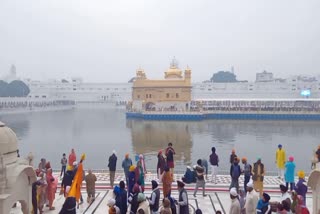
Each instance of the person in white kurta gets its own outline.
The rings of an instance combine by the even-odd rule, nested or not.
[[[245,205],[244,207],[245,211],[246,214],[256,214],[256,209],[259,198],[259,196],[257,192],[253,189],[253,182],[254,181],[250,180],[247,185],[247,193]]]
[[[234,187],[230,189],[230,193],[231,203],[229,214],[241,214],[241,209],[236,188],[234,188]]]

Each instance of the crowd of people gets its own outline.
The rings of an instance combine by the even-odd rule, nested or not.
[[[115,175],[118,158],[115,151],[113,151],[108,164],[110,176],[110,185],[113,190],[114,197],[108,201],[109,213],[122,214],[126,214],[129,207],[130,213],[150,213],[154,214],[158,213],[163,214],[172,213],[189,214],[189,209],[188,192],[185,188],[185,183],[195,183],[195,188],[192,196],[197,197],[198,188],[201,187],[203,197],[206,197],[205,188],[206,182],[210,181],[215,184],[217,183],[217,173],[220,160],[215,148],[212,146],[209,162],[205,159],[199,159],[194,167],[188,167],[185,174],[182,179],[176,181],[178,190],[178,198],[174,199],[171,195],[172,185],[174,181],[174,159],[175,151],[171,142],[167,148],[158,152],[157,173],[157,179],[151,181],[152,191],[150,196],[145,195],[145,178],[147,173],[145,161],[143,155],[139,155],[135,164],[127,153],[121,163],[125,177],[125,181],[120,181],[119,185],[115,185]],[[281,195],[274,200],[264,190],[264,177],[266,173],[265,167],[260,157],[251,165],[244,156],[240,159],[233,148],[231,152],[230,157],[230,197],[231,201],[230,214],[240,214],[245,213],[249,214],[278,212],[282,214],[289,213],[296,213],[300,214],[309,213],[306,204],[306,196],[308,189],[306,184],[304,171],[297,171],[298,180],[295,184],[296,165],[292,156],[287,159],[285,149],[279,144],[275,156],[275,160],[278,170],[278,177],[284,182],[279,187]],[[33,209],[33,213],[43,213],[44,207],[48,207],[49,210],[55,210],[53,204],[59,178],[53,176],[50,162],[42,158],[36,170],[38,180],[32,184]],[[63,153],[61,160],[61,171],[60,175],[61,183],[61,193],[66,199],[60,213],[76,213],[76,207],[84,202],[81,194],[79,202],[73,197],[69,197],[68,193],[73,182],[78,169],[78,164],[75,151],[72,149],[68,157]],[[87,174],[83,171],[81,180],[86,183],[87,197],[87,203],[92,203],[95,199],[95,185],[97,178],[90,168]],[[320,160],[320,146],[315,153],[318,162]],[[208,162],[211,166],[211,179],[208,179]],[[243,188],[239,184],[239,179],[243,175],[244,179]],[[162,184],[162,192],[163,196],[160,204],[161,192],[159,184]],[[28,158],[33,159],[32,154],[28,154]],[[195,213],[203,213],[199,208]]]

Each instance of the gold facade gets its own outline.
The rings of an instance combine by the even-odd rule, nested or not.
[[[188,67],[184,72],[184,75],[182,75],[182,71],[179,69],[175,63],[172,63],[169,69],[165,72],[165,76],[163,80],[153,80],[147,79],[145,72],[142,69],[138,69],[136,73],[136,78],[133,83],[132,92],[132,102],[139,101],[145,103],[153,103],[155,104],[163,102],[182,103],[187,103],[191,101],[191,71]]]

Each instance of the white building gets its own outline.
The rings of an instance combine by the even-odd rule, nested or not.
[[[265,71],[264,71],[260,73],[256,73],[256,82],[269,82],[274,80],[273,75],[273,73]]]
[[[63,81],[55,81],[55,80],[43,82],[37,81],[31,81],[27,82],[30,89],[30,93],[29,96],[33,98],[46,98],[63,99],[74,100],[77,102],[126,102],[131,100],[131,91],[132,83],[85,83],[79,78],[74,78],[69,82]]]
[[[192,83],[192,99],[233,98],[300,98],[307,97],[302,95],[306,90],[310,93],[309,98],[320,98],[320,82],[317,77],[294,76],[287,79],[279,79],[273,78],[273,73],[263,72],[257,75],[257,80],[254,82],[217,83],[208,82],[202,83]],[[42,98],[63,99],[74,100],[77,102],[109,102],[114,103],[130,101],[132,96],[132,83],[89,83],[83,82],[81,78],[74,78],[70,81],[61,81],[53,80],[44,82],[36,81],[27,81],[31,91],[29,96],[32,98]]]

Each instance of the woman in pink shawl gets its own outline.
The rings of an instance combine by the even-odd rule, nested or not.
[[[46,180],[47,178],[47,198],[49,202],[49,208],[50,210],[54,210],[56,208],[52,206],[55,198],[55,191],[56,193],[58,179],[53,177],[52,172],[52,168],[49,168],[47,171]]]
[[[68,164],[69,166],[73,166],[73,164],[76,160],[76,155],[74,150],[72,147],[71,152],[69,155]]]

